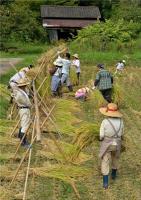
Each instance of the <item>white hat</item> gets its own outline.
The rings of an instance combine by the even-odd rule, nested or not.
[[[79,58],[78,54],[75,54],[72,56],[78,59]]]
[[[126,61],[124,60],[121,61],[124,63],[126,63]]]
[[[62,61],[58,58],[53,62],[54,65],[59,66],[63,66],[63,65]]]

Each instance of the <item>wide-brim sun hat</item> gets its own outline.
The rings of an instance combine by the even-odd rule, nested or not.
[[[78,54],[75,54],[72,56],[78,59],[79,58]]]
[[[20,79],[18,83],[17,84],[18,87],[23,86],[29,85],[30,83],[28,79]]]
[[[103,115],[111,117],[116,117],[121,118],[123,115],[119,112],[118,107],[117,105],[113,103],[110,103],[106,106],[108,107],[101,107],[99,110]]]
[[[62,61],[59,59],[57,59],[52,63],[56,66],[61,66],[59,67],[63,66]]]

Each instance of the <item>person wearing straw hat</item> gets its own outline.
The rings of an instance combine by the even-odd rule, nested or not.
[[[111,94],[112,96],[112,90],[113,78],[112,74],[108,71],[103,68],[105,68],[104,64],[98,64],[97,67],[99,70],[100,71],[96,74],[96,78],[94,82],[94,87],[91,89],[95,89],[97,87],[106,101],[109,103],[113,102],[112,101]]]
[[[56,70],[52,77],[51,84],[51,89],[53,97],[61,95],[60,94],[61,81],[62,69],[62,65],[63,65],[60,59],[57,58],[54,62],[53,64],[55,65],[56,69]]]
[[[72,66],[74,66],[76,70],[77,80],[78,80],[77,85],[79,85],[80,77],[81,70],[80,67],[80,62],[78,54],[74,54],[73,57],[74,58],[72,62]]]
[[[123,122],[122,115],[119,111],[117,105],[113,103],[110,103],[106,106],[108,107],[103,107],[98,110],[107,118],[103,120],[100,127],[100,139],[101,143],[99,156],[101,159],[101,170],[103,177],[103,186],[106,190],[108,187],[108,179],[110,168],[110,161],[112,161],[112,168],[111,177],[114,181],[116,178],[117,171],[119,156],[120,158],[121,142],[121,138],[122,140],[124,126]]]
[[[16,83],[18,84],[13,86],[13,92],[15,101],[19,109],[20,122],[21,126],[19,130],[19,132],[18,136],[20,139],[20,141],[26,132],[30,124],[31,117],[30,116],[30,111],[31,103],[29,98],[26,92],[26,86],[30,84],[30,82],[26,79],[20,79],[18,83]],[[22,146],[29,147],[29,144],[27,140],[27,139],[26,135],[24,139],[23,138]]]

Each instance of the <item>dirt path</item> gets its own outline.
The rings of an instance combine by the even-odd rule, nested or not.
[[[15,65],[23,60],[22,58],[0,58],[0,75],[2,75],[6,73],[10,68],[12,68],[11,64],[10,64],[11,62],[14,66]]]

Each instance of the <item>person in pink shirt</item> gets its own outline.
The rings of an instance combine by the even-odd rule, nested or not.
[[[87,99],[88,95],[88,94],[90,91],[91,90],[87,87],[83,87],[85,88],[81,88],[76,91],[75,96],[76,99],[79,100],[85,101]]]

